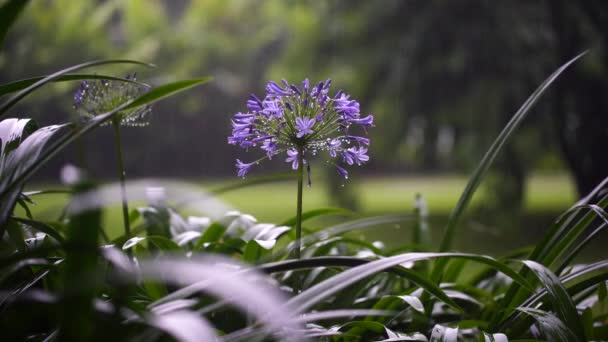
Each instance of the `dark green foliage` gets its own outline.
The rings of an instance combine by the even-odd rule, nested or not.
[[[26,6],[29,1],[27,0],[7,0],[0,8],[0,47],[2,47],[6,36],[9,29],[13,24]]]
[[[83,135],[115,119],[121,110],[144,106],[211,80],[207,77],[164,84],[82,124],[69,123],[39,128],[28,119],[6,119],[0,122],[1,163],[0,201],[0,329],[8,340],[52,340],[233,341],[272,340],[296,341],[311,339],[326,341],[500,341],[517,340],[583,341],[608,339],[608,312],[606,288],[608,261],[602,260],[585,265],[572,265],[572,260],[588,241],[582,234],[589,230],[592,237],[608,224],[606,182],[557,220],[534,250],[515,251],[500,259],[478,254],[449,252],[459,219],[493,161],[539,96],[576,57],[548,78],[513,117],[482,160],[459,201],[441,241],[440,252],[431,252],[425,206],[419,201],[414,214],[357,218],[328,227],[319,227],[310,220],[311,230],[301,239],[301,260],[288,258],[295,247],[293,230],[297,220],[288,214],[281,225],[258,223],[254,216],[232,211],[213,217],[185,217],[170,196],[151,197],[148,206],[125,212],[125,220],[135,228],[108,242],[101,214],[106,205],[102,193],[78,172],[69,179],[70,201],[54,222],[41,221],[26,210],[26,217],[17,217],[16,205],[27,208],[34,193],[22,193],[23,185],[54,156]],[[89,75],[68,73],[102,64],[145,64],[123,59],[80,64],[44,77],[14,82],[0,87],[0,95],[17,92],[0,107],[0,116],[47,82],[83,79]],[[378,244],[351,237],[348,233],[387,224],[401,224],[411,229],[413,248],[391,251]],[[302,221],[329,215],[352,215],[348,210],[319,207],[301,214]],[[230,185],[216,190],[223,193],[241,187]],[[249,184],[269,181],[261,178]],[[472,268],[477,274],[465,276]]]

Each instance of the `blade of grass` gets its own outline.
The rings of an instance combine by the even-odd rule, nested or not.
[[[439,251],[444,252],[450,249],[454,238],[455,230],[460,219],[471,199],[489,168],[504,145],[515,131],[529,112],[533,106],[540,98],[552,83],[556,80],[558,76],[577,60],[587,53],[585,51],[564,64],[552,74],[538,87],[513,116],[486,153],[474,172],[466,186],[455,208],[450,215],[440,246]]]

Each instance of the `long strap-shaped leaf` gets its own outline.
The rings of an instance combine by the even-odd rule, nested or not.
[[[529,258],[545,265],[551,265],[559,255],[567,251],[567,249],[576,239],[594,220],[599,213],[595,210],[587,212],[582,218],[578,219],[581,212],[585,205],[592,205],[590,201],[603,190],[608,182],[608,176],[590,194],[578,202],[559,217],[540,243],[536,247]],[[608,206],[608,195],[604,195],[598,202],[596,206],[601,209]]]
[[[413,215],[397,214],[388,214],[390,215],[375,216],[344,222],[303,237],[300,244],[304,247],[309,245],[317,241],[329,239],[329,238],[346,233],[353,230],[364,229],[372,227],[376,227],[380,225],[398,223],[406,221],[410,221],[414,219]],[[276,260],[277,256],[288,254],[294,249],[295,244],[291,244],[273,253],[272,260]],[[262,260],[262,262],[271,260]]]
[[[355,267],[367,264],[373,261],[354,257],[317,257],[297,260],[289,260],[266,264],[257,267],[265,273],[273,273],[321,267]],[[459,306],[435,284],[425,277],[417,272],[403,267],[394,266],[383,270],[395,274],[413,282],[444,302],[457,310],[461,310]]]
[[[591,264],[585,266],[572,273],[560,278],[560,281],[564,286],[571,297],[589,291],[590,289],[594,291],[596,285],[608,280],[608,260],[604,260]],[[523,330],[522,324],[522,320],[517,318],[522,314],[516,311],[511,311],[509,315],[500,324],[497,330],[504,331],[512,325],[515,325],[515,330],[510,329],[511,332],[515,331],[515,335]],[[527,298],[519,307],[535,308],[538,303],[545,300],[548,293],[547,288],[542,289],[533,295]]]
[[[149,85],[130,79],[119,77],[102,75],[92,74],[67,74],[50,81],[51,82],[59,82],[81,80],[99,79],[112,80],[123,82],[135,83],[144,86],[148,87]],[[46,76],[38,76],[25,79],[23,79],[0,85],[0,96],[2,96],[14,92],[22,90],[45,78]]]
[[[467,184],[455,208],[451,213],[440,247],[439,251],[444,252],[450,249],[453,241],[456,226],[475,192],[480,184],[484,176],[503,146],[508,140],[516,129],[521,123],[534,104],[539,100],[541,96],[563,71],[587,52],[585,51],[561,66],[542,83],[523,104],[504,128],[486,153]]]
[[[81,136],[113,118],[119,112],[127,108],[132,108],[132,104],[136,102],[140,105],[144,105],[158,101],[168,96],[207,82],[213,78],[207,77],[180,81],[159,86],[151,90],[147,93],[131,101],[125,103],[106,113],[97,116],[85,124],[69,132],[58,139],[46,150],[42,153],[37,162],[22,171],[6,188],[0,189],[0,198],[23,183],[28,179],[49,160],[72,142]]]
[[[602,220],[603,223],[585,236],[582,241],[579,242],[574,245],[575,240],[580,236],[587,226],[582,227],[581,231],[572,230],[571,234],[568,234],[563,245],[558,245],[557,248],[561,248],[562,252],[560,255],[565,255],[560,259],[553,263],[556,264],[555,273],[560,274],[589,242],[608,225],[608,214],[604,209],[597,205],[582,205],[575,208],[580,209],[588,209],[597,215],[596,217]],[[568,251],[568,253],[564,252]]]
[[[572,299],[558,277],[546,267],[534,261],[528,260],[524,260],[523,263],[535,274],[547,292],[548,298],[557,314],[560,319],[565,322],[578,338],[577,340],[581,341],[585,340],[585,336],[583,327],[578,315],[576,307]]]
[[[544,265],[551,265],[557,257],[564,254],[569,255],[576,252],[577,246],[572,249],[569,248],[586,228],[598,215],[597,211],[590,211],[577,220],[580,212],[585,205],[589,205],[589,202],[601,192],[608,183],[608,177],[592,191],[592,192],[559,218],[546,234],[542,241],[538,244],[528,258]],[[502,302],[505,307],[514,307],[523,301],[527,293],[514,283],[509,288],[503,298]],[[492,325],[496,325],[504,319],[504,312],[497,312],[492,321]],[[600,208],[608,206],[608,196],[604,196],[594,208]],[[519,273],[527,279],[530,279],[530,273],[526,267]],[[556,269],[562,269],[561,264]]]
[[[516,272],[509,267],[501,263],[490,257],[476,254],[456,253],[408,253],[373,261],[363,265],[349,269],[310,288],[289,300],[286,305],[297,312],[301,312],[313,306],[320,301],[361,280],[374,275],[387,269],[403,263],[440,258],[462,258],[486,264],[495,268],[511,278],[516,282],[527,288],[531,288],[527,281]]]
[[[563,322],[550,312],[532,308],[518,308],[518,310],[531,316],[537,321],[540,329],[544,334],[547,341],[558,342],[572,342],[576,341],[576,337],[566,324],[569,322]]]
[[[121,59],[115,59],[113,60],[103,60],[88,62],[66,68],[47,76],[35,82],[24,89],[23,89],[9,99],[0,106],[0,118],[6,114],[8,110],[16,104],[22,99],[37,89],[48,83],[53,81],[69,73],[90,67],[108,64],[136,64],[150,67],[154,67],[154,65],[133,60]]]

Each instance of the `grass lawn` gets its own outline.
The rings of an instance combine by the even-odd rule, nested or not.
[[[411,212],[415,193],[421,193],[427,201],[431,215],[446,216],[455,205],[467,181],[465,176],[444,176],[371,177],[347,182],[342,189],[355,191],[360,201],[360,214],[367,215],[388,213]],[[278,182],[247,187],[225,193],[217,196],[230,206],[240,211],[253,214],[261,221],[272,222],[279,222],[295,215],[296,186],[291,182]],[[575,200],[575,192],[571,180],[565,175],[540,175],[531,177],[527,187],[525,206],[527,212],[559,212],[569,207]],[[32,209],[35,217],[54,220],[59,210],[65,203],[67,196],[58,194],[34,196],[36,204]],[[316,181],[311,188],[304,188],[304,210],[331,206],[328,190],[323,181]],[[113,236],[122,230],[120,211],[118,204],[106,211],[106,225],[109,229],[109,234]],[[483,205],[483,187],[475,196],[473,206]],[[206,183],[197,187],[210,189],[226,181]]]
[[[576,196],[572,181],[565,175],[537,175],[530,178],[526,191],[524,216],[520,219],[507,217],[498,224],[489,222],[486,218],[479,218],[475,210],[469,210],[470,215],[461,220],[454,248],[463,251],[498,255],[511,249],[533,245],[540,240],[544,232],[558,215],[574,203]],[[435,244],[439,243],[448,216],[458,199],[467,181],[465,176],[442,175],[438,176],[371,177],[346,182],[344,189],[348,187],[359,195],[360,210],[356,214],[363,216],[379,215],[389,213],[411,213],[414,195],[421,192],[428,203],[432,238]],[[224,193],[217,197],[230,207],[255,216],[261,222],[279,223],[295,215],[295,200],[296,186],[291,182],[280,182],[251,186]],[[409,226],[405,224],[377,227],[352,233],[352,237],[382,241],[389,247],[398,247],[409,242],[412,234]],[[55,221],[68,197],[62,194],[47,194],[33,197],[37,204],[31,208],[35,218]],[[331,206],[327,188],[322,181],[316,181],[311,188],[306,188],[304,192],[304,211]],[[120,203],[115,202],[104,214],[104,226],[110,238],[121,235],[123,231]],[[584,251],[584,259],[589,260],[605,254],[606,233]],[[211,189],[233,183],[240,180],[222,180],[214,182],[195,183],[187,188],[193,190]],[[325,227],[339,219],[312,220],[305,225],[313,229]],[[473,200],[472,209],[483,207],[484,191],[482,187]],[[132,209],[145,203],[129,203]],[[196,215],[195,211],[188,209],[185,214]],[[120,196],[115,194],[114,200],[119,200]],[[44,189],[50,186],[42,186],[36,189]]]

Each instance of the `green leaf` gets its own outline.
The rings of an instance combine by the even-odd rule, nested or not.
[[[194,249],[196,251],[200,250],[203,246],[205,244],[219,241],[223,236],[227,228],[218,223],[212,223],[205,231],[201,237],[200,237],[195,246]]]
[[[482,341],[487,342],[509,342],[509,341],[506,335],[498,333],[499,334],[489,334],[484,332],[482,335],[483,335],[483,339],[479,339]]]
[[[496,268],[514,280],[527,288],[531,288],[527,281],[509,267],[497,261],[491,257],[473,254],[457,253],[407,253],[369,262],[347,270],[304,291],[298,295],[290,299],[287,304],[296,312],[300,312],[311,307],[320,301],[361,280],[400,264],[408,263],[425,260],[429,260],[437,258],[462,258],[486,264]],[[445,303],[453,303],[451,299]],[[458,308],[457,304],[451,306]]]
[[[561,282],[566,286],[568,293],[572,296],[592,290],[600,283],[608,280],[608,260],[605,260],[584,266],[572,273],[561,278]],[[507,310],[508,315],[500,326],[498,330],[504,330],[512,324],[517,326],[514,328],[508,328],[516,333],[526,330],[525,321],[518,317],[523,314],[517,311]],[[536,307],[547,295],[547,290],[544,288],[527,298],[519,307]]]
[[[565,213],[553,224],[540,243],[538,243],[528,258],[545,265],[551,265],[558,256],[562,253],[568,253],[565,246],[573,243],[575,238],[591,224],[595,220],[597,215],[595,211],[585,213],[582,218],[578,219],[581,210],[576,207],[587,204],[594,198],[600,195],[600,194],[608,183],[608,176],[591,192],[587,196],[581,200],[572,208]],[[502,305],[509,308],[517,306],[527,297],[527,292],[519,288],[518,284],[512,284],[509,288],[502,301]],[[505,316],[508,312],[497,312],[492,321],[493,325],[497,325],[504,320]],[[608,206],[608,195],[604,195],[599,202],[597,206],[602,207]],[[531,275],[527,268],[523,268],[521,275],[529,279]]]
[[[188,80],[182,80],[155,87],[129,104],[123,109],[126,110],[136,108],[146,104],[152,103],[180,92],[191,88],[208,82],[212,80],[212,77],[204,77]]]
[[[34,120],[28,119],[23,119],[11,118],[0,121],[0,159],[6,160],[11,153],[13,151],[32,133],[38,129],[38,126]],[[1,170],[5,169],[4,164]]]
[[[171,311],[162,315],[156,315],[150,314],[145,316],[147,324],[166,333],[177,341],[193,342],[194,341],[217,341],[218,338],[213,327],[198,313],[185,310],[180,310],[176,311]]]
[[[401,333],[398,334],[398,337],[394,337],[379,341],[380,342],[398,342],[402,341],[421,342],[428,342],[428,339],[422,334],[418,332],[413,332],[415,333],[409,333],[405,334]]]
[[[458,328],[452,328],[446,327],[438,324],[433,327],[430,339],[430,342],[458,342]]]
[[[559,318],[564,322],[566,322],[575,335],[584,339],[584,330],[578,315],[576,308],[572,299],[558,277],[546,267],[536,262],[529,260],[524,260],[523,262],[537,276],[543,286],[546,290],[553,308],[557,313]]]
[[[415,310],[423,314],[424,314],[424,309],[423,305],[418,297],[407,295],[400,295],[402,296],[397,296],[397,297],[405,302],[411,307]]]
[[[78,248],[66,249],[65,268],[63,273],[64,287],[63,299],[60,311],[60,333],[59,340],[76,340],[80,339],[91,340],[93,331],[94,320],[94,308],[93,303],[100,280],[98,271],[100,252],[98,246],[98,239],[101,222],[101,210],[95,208],[80,212],[70,217],[67,235],[67,244]],[[81,194],[93,190],[93,185],[84,183],[76,185],[77,194]]]
[[[0,7],[0,47],[2,46],[7,34],[9,29],[14,23],[25,7],[29,1],[27,0],[9,0],[4,3],[2,7]]]
[[[339,236],[318,242],[305,248],[303,255],[308,257],[317,256],[324,256],[328,254],[330,250],[338,245],[350,245],[354,246],[358,248],[358,250],[366,249],[378,256],[383,255],[383,251],[372,244],[363,240],[348,238]]]
[[[568,342],[579,341],[575,334],[560,320],[552,313],[537,309],[519,307],[518,310],[529,315],[535,319],[546,339],[553,342]]]
[[[129,222],[130,224],[134,224],[138,219],[142,217],[142,216],[139,210],[135,209],[132,209],[129,214]]]
[[[377,334],[383,334],[386,327],[382,324],[377,322],[365,321],[352,321],[340,326],[339,331],[346,332],[355,327],[360,329],[364,332],[369,331],[373,332]]]
[[[83,69],[106,64],[131,64],[142,65],[150,67],[154,65],[137,61],[121,59],[116,59],[114,60],[103,60],[88,62],[66,68],[47,76],[43,78],[23,89],[9,99],[0,106],[0,117],[4,116],[10,108],[17,104],[22,99],[44,85],[57,79],[67,74]]]
[[[479,328],[484,329],[488,327],[489,323],[489,322],[481,320],[476,320],[472,319],[470,320],[462,320],[458,322],[458,328],[461,329],[468,329]]]
[[[130,79],[119,77],[102,75],[94,74],[68,74],[59,77],[50,81],[54,83],[57,82],[73,81],[78,80],[88,80],[97,79],[112,80],[139,84],[143,86],[149,87],[149,85]],[[9,83],[0,85],[0,96],[2,96],[14,92],[19,91],[28,87],[39,81],[43,80],[46,76],[38,76],[11,82]]]
[[[577,243],[579,236],[584,233],[589,225],[594,224],[592,219],[587,226],[587,224],[576,225],[571,229],[566,231],[564,235],[559,239],[557,241],[555,248],[546,257],[547,262],[551,262],[551,266],[556,265],[555,269],[558,274],[562,272],[567,266],[578,254],[583,248],[595,238],[595,236],[608,226],[608,213],[599,205],[587,204],[573,207],[568,211],[577,211],[580,209],[587,209],[591,211],[590,214],[595,214],[595,216],[604,222],[591,232],[588,233],[581,241]],[[560,260],[558,257],[564,255]]]
[[[10,240],[15,246],[19,252],[24,253],[27,247],[25,243],[24,238],[23,232],[21,226],[15,220],[9,219],[6,230],[8,234]]]
[[[64,244],[64,239],[53,225],[46,223],[34,220],[21,218],[16,218],[15,216],[14,220],[21,223],[26,225],[34,229],[44,233],[48,235],[54,239],[61,244]]]
[[[159,249],[163,251],[170,252],[183,252],[183,250],[173,241],[172,240],[162,236],[147,236],[146,239],[151,242]]]
[[[443,277],[442,276],[442,281],[447,282],[456,282],[460,274],[464,268],[467,262],[466,260],[462,259],[458,260],[455,260],[450,262],[448,267],[447,268]]]
[[[388,338],[380,341],[418,341],[411,336],[401,336],[394,332],[384,325],[380,323],[372,321],[351,321],[339,327],[337,330],[344,333],[340,336],[344,336],[348,340],[353,337],[355,337],[359,340],[377,340],[378,337],[386,337]]]
[[[360,219],[344,222],[317,232],[302,237],[301,243],[303,247],[311,244],[317,241],[325,240],[337,235],[340,235],[353,230],[370,228],[385,224],[402,223],[405,221],[411,221],[415,219],[413,215],[397,215],[391,214]],[[294,248],[295,244],[292,244],[287,247],[280,250],[274,253],[274,256],[285,254],[289,254]]]
[[[146,241],[150,242],[160,250],[167,252],[182,252],[183,250],[173,241],[165,237],[161,236],[148,236],[144,237],[134,237],[128,240],[122,247],[123,250],[127,250],[139,245]]]
[[[474,194],[494,160],[501,150],[504,145],[509,139],[534,105],[540,98],[548,88],[557,78],[561,73],[567,69],[570,65],[587,53],[583,52],[565,63],[546,79],[530,96],[513,116],[490,147],[477,167],[466,186],[455,208],[450,215],[440,246],[439,251],[444,252],[451,248],[457,225]],[[441,268],[436,268],[436,274],[441,273]]]
[[[327,310],[316,312],[308,313],[305,315],[301,316],[300,320],[303,322],[314,322],[324,320],[333,320],[341,318],[355,317],[362,316],[386,316],[390,315],[395,314],[395,312],[383,310],[357,309],[340,309],[336,310]]]
[[[261,257],[266,253],[267,253],[267,249],[263,248],[256,240],[249,240],[245,246],[242,258],[242,260],[251,264],[256,264]]]
[[[33,121],[26,119],[7,119],[0,122],[0,138],[2,145],[2,149],[0,153],[0,235],[2,235],[4,224],[11,214],[22,189],[23,184],[18,181],[28,168],[35,166],[39,159],[45,145],[62,126],[58,125],[49,126],[38,129],[31,133],[30,132],[34,130]]]
[[[587,340],[592,341],[594,340],[594,329],[593,310],[589,307],[584,310],[582,314],[581,319],[584,329],[585,335]]]
[[[338,208],[319,208],[302,213],[302,221],[304,221],[319,216],[332,214],[333,215],[353,215],[352,211],[346,209]],[[282,226],[295,226],[296,222],[296,217],[294,216],[280,224]]]
[[[402,295],[398,296],[386,296],[380,299],[371,309],[378,310],[398,310],[398,308],[401,304],[405,304],[410,307],[414,310],[420,313],[424,314],[424,307],[422,303],[419,298],[414,296],[408,295]],[[379,319],[375,317],[370,316],[365,318],[368,320],[378,321]]]
[[[598,298],[600,302],[602,302],[606,300],[608,293],[607,287],[605,282],[603,282],[598,285]]]
[[[16,204],[20,206],[25,213],[26,217],[30,219],[33,219],[33,216],[31,211],[27,203],[24,199],[23,193],[21,193],[21,195],[17,200]]]
[[[15,264],[10,267],[2,269],[0,273],[0,284],[3,284],[6,279],[7,279],[16,272],[24,268],[34,266],[42,267],[46,268],[50,268],[52,267],[46,259],[42,258],[33,258],[29,259],[25,259]],[[24,286],[33,285],[30,283]],[[3,298],[0,302],[1,302],[5,299]]]
[[[257,268],[267,273],[284,272],[293,270],[314,268],[321,267],[355,267],[371,263],[372,261],[364,259],[351,257],[317,257],[298,260],[289,260],[264,264]],[[399,276],[411,281],[457,310],[461,308],[447,296],[439,287],[429,280],[415,271],[402,267],[392,266],[384,270],[388,272],[392,272]]]

